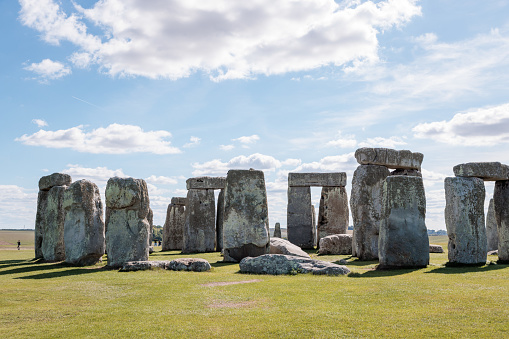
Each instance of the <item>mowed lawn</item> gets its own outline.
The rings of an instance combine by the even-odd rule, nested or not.
[[[312,256],[320,259],[334,262],[345,257],[353,275],[338,277],[304,275],[282,276],[247,275],[238,273],[238,264],[223,264],[218,253],[183,255],[177,252],[161,252],[156,246],[156,252],[150,256],[151,260],[169,260],[180,257],[200,257],[208,260],[213,266],[212,272],[197,273],[156,270],[124,273],[105,269],[100,265],[81,268],[52,263],[37,263],[33,261],[33,250],[0,250],[0,338],[34,337],[39,338],[71,337],[132,338],[142,337],[165,338],[295,338],[378,337],[403,338],[504,338],[509,332],[509,266],[492,264],[481,267],[452,268],[443,266],[447,261],[447,254],[431,254],[431,263],[426,269],[410,270],[374,271],[377,262],[360,262],[347,256]],[[446,247],[447,237],[430,237],[430,242]],[[487,260],[496,261],[497,256],[490,256]]]

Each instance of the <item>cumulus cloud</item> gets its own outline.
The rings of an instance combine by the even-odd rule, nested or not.
[[[356,146],[357,142],[355,138],[355,135],[342,135],[341,131],[339,131],[335,139],[331,140],[326,143],[326,146],[336,147],[343,148],[352,148]]]
[[[234,149],[235,147],[235,146],[231,144],[229,145],[220,145],[219,148],[224,151],[228,151]]]
[[[182,147],[187,148],[196,146],[200,144],[201,138],[192,136],[190,138],[190,142],[183,145],[185,146]]]
[[[71,59],[77,67],[85,67],[93,62],[112,75],[129,75],[175,79],[186,77],[200,69],[216,80],[243,78],[250,78],[259,74],[268,75],[307,70],[329,65],[341,66],[351,62],[372,62],[378,59],[378,44],[377,35],[380,31],[405,24],[421,12],[416,0],[350,1],[339,4],[332,0],[298,1],[230,1],[226,0],[202,1],[173,0],[164,2],[101,0],[88,9],[75,4],[70,14],[64,12],[54,0],[21,0],[20,20],[23,24],[40,32],[43,40],[56,45],[65,40],[74,44],[77,48]],[[96,35],[89,33],[86,23],[93,23]]]
[[[62,170],[62,172],[70,175],[73,181],[82,179],[86,179],[91,181],[95,183],[101,187],[105,187],[107,182],[109,178],[116,177],[129,177],[123,171],[122,169],[117,169],[113,170],[106,167],[96,167],[94,168],[84,167],[78,164],[68,164],[66,169]]]
[[[39,63],[33,63],[28,66],[24,67],[25,70],[31,71],[35,73],[39,76],[42,81],[46,81],[50,79],[58,79],[70,74],[71,74],[71,69],[60,62],[56,62],[49,59],[45,59]]]
[[[145,132],[139,126],[115,124],[111,124],[105,128],[98,128],[88,132],[84,131],[84,126],[81,125],[64,130],[51,131],[41,130],[31,135],[24,135],[14,140],[30,146],[41,146],[51,148],[69,148],[79,152],[99,154],[123,154],[141,152],[160,154],[172,154],[181,153],[178,148],[171,146],[171,142],[166,140],[171,137],[171,133],[163,130]]]
[[[304,163],[299,166],[290,172],[338,172],[353,171],[358,165],[353,152],[345,154],[332,156],[327,156],[323,158],[318,161],[308,163]]]
[[[48,126],[47,122],[45,120],[39,119],[33,119],[32,122],[33,123],[37,125],[39,127],[41,127]]]
[[[493,107],[476,109],[465,113],[456,113],[451,120],[446,120],[419,124],[412,129],[416,137],[430,139],[440,142],[453,145],[476,146],[492,146],[509,142],[509,103]]]
[[[360,143],[359,144],[360,147],[376,147],[395,148],[400,145],[404,145],[407,144],[402,138],[395,136],[393,136],[389,138],[378,137],[372,138],[368,138],[364,141]]]
[[[177,184],[179,182],[174,178],[164,176],[160,176],[152,175],[150,177],[146,178],[145,179],[146,182],[154,184],[173,185]]]
[[[242,136],[238,138],[232,139],[232,141],[237,141],[241,143],[243,148],[249,148],[249,145],[255,143],[260,139],[258,135],[252,135],[250,136]]]
[[[253,168],[259,170],[273,171],[274,170],[282,165],[280,161],[271,156],[257,153],[247,156],[242,155],[233,158],[227,162],[223,162],[219,159],[215,159],[204,163],[193,163],[192,166],[196,169],[192,172],[194,176],[202,176],[206,175],[213,176],[226,176],[228,169],[246,169]]]
[[[35,189],[28,189],[15,185],[0,185],[0,228],[13,228],[22,229],[25,227],[28,229],[33,229],[35,224],[35,219],[38,193],[37,184],[35,184]]]

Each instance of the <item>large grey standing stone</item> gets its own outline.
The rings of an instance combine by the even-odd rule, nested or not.
[[[290,187],[288,189],[287,221],[287,237],[290,242],[304,249],[313,249],[315,241],[314,217],[313,215],[314,207],[310,208],[311,204],[311,191],[310,187]]]
[[[322,187],[317,226],[317,243],[319,244],[321,238],[335,234],[346,234],[349,222],[349,217],[348,196],[345,187]]]
[[[277,254],[268,254],[255,257],[247,257],[241,260],[239,264],[240,271],[243,273],[266,274],[275,275],[305,273],[311,273],[315,275],[332,275],[336,276],[349,274],[350,270],[345,266],[323,261],[315,260],[296,256]]]
[[[429,262],[429,240],[425,223],[426,203],[424,185],[421,177],[413,176],[390,176],[385,179],[383,187],[382,218],[379,237],[379,259],[381,268],[409,268],[426,267]]]
[[[334,234],[336,235],[331,235],[321,238],[320,240],[318,253],[321,255],[348,255],[352,254],[352,234]]]
[[[350,200],[350,208],[352,215],[354,227],[353,232],[352,255],[357,257],[361,260],[374,260],[378,259],[378,246],[379,230],[382,217],[382,195],[383,181],[391,174],[386,166],[370,165],[361,165],[355,170],[352,181],[352,188]]]
[[[488,211],[486,217],[486,225],[487,247],[487,251],[494,251],[498,249],[498,240],[499,242],[498,233],[498,228],[495,214],[494,203],[494,199],[490,199]]]
[[[280,224],[279,222],[275,224],[275,227],[273,236],[277,238],[281,238],[282,237],[281,234],[281,229]]]
[[[145,181],[141,179],[112,177],[108,180],[106,190],[106,248],[109,267],[120,267],[125,263],[129,261],[144,261],[148,260],[149,252],[149,237],[150,225],[147,218],[149,214],[149,199],[147,186]]]
[[[76,265],[92,265],[100,261],[105,251],[105,226],[103,218],[103,206],[97,185],[87,180],[82,179],[71,184],[64,194],[64,198],[63,207],[65,211],[64,234],[65,251],[66,255],[65,262]]]
[[[494,196],[494,208],[498,230],[498,235],[499,239],[498,246],[498,263],[509,263],[509,180],[504,181],[498,181],[495,183]]]
[[[477,177],[482,179],[485,181],[496,181],[509,180],[509,166],[502,164],[499,162],[476,162],[472,163],[468,163],[456,165],[453,169],[455,176],[462,177]]]
[[[483,180],[475,177],[447,177],[444,182],[446,203],[445,212],[445,219],[448,236],[448,257],[450,264],[485,264],[487,257],[487,241],[485,228],[484,211],[485,188]]]
[[[213,252],[215,248],[216,235],[215,226],[215,198],[213,189],[188,189],[187,200],[185,215],[185,221],[183,237],[183,244],[182,253],[194,253]]]
[[[420,171],[423,158],[423,153],[413,152],[406,150],[398,150],[383,148],[361,148],[356,150],[355,157],[359,164],[364,165],[378,165],[385,166],[392,169],[415,169]]]
[[[58,173],[53,174],[41,177],[38,184],[39,189],[35,227],[35,258],[42,258],[49,261],[59,261],[65,259],[64,235],[64,222],[65,214],[62,207],[63,197],[63,193],[68,185],[70,185],[72,180],[68,174]]]
[[[183,246],[183,235],[185,223],[185,211],[186,197],[173,197],[171,202],[168,206],[167,211],[165,222],[163,226],[163,232],[162,251],[178,250],[182,250]]]
[[[310,258],[310,256],[299,247],[295,245],[284,239],[278,238],[270,238],[270,254],[281,254],[298,256],[303,257]]]
[[[216,224],[216,251],[218,252],[222,252],[223,248],[223,234],[224,212],[224,189],[221,189],[218,195],[217,209]]]
[[[223,245],[224,261],[238,262],[243,258],[249,256],[257,256],[269,253],[270,247],[270,241],[267,196],[264,175],[263,171],[253,170],[229,170],[226,179],[224,198]]]

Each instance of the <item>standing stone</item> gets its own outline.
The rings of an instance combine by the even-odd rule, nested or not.
[[[147,185],[145,181],[141,179],[112,177],[108,180],[106,190],[106,248],[108,260],[108,266],[113,267],[120,267],[125,263],[129,261],[144,261],[148,260],[149,252],[149,239],[150,225],[148,219],[150,207]]]
[[[484,211],[485,189],[483,180],[475,177],[447,177],[444,182],[446,203],[445,212],[445,219],[448,236],[448,256],[450,264],[485,264],[487,257],[487,241],[485,228]]]
[[[315,207],[312,203],[311,205],[312,223],[313,241],[313,245],[314,247],[317,246],[317,225],[316,220],[317,220],[316,216],[316,212]]]
[[[182,250],[183,246],[183,235],[185,223],[185,208],[186,198],[176,197],[178,198],[173,197],[170,204],[168,205],[165,223],[164,222],[163,228],[163,232],[162,251],[177,250]]]
[[[498,234],[499,238],[498,247],[498,263],[509,263],[509,180],[495,182],[494,197],[494,208],[496,220],[498,227]]]
[[[385,179],[383,186],[382,219],[380,226],[379,243],[379,254],[380,268],[411,268],[426,267],[429,262],[429,240],[425,223],[426,205],[425,191],[422,178],[417,176],[390,176]]]
[[[263,171],[254,170],[229,170],[227,175],[224,196],[223,246],[224,257],[224,261],[238,262],[243,258],[248,256],[253,257],[269,253],[270,249],[270,244],[268,212],[267,196],[264,175]]]
[[[361,260],[374,260],[378,259],[378,243],[380,223],[382,218],[382,189],[384,180],[390,175],[389,169],[384,166],[372,165],[361,165],[355,170],[352,181],[352,188],[350,200],[350,206],[354,225],[352,249],[353,255],[358,257]]]
[[[215,198],[213,189],[188,189],[187,200],[185,215],[185,223],[183,237],[183,244],[182,253],[194,253],[213,252],[215,248],[216,235],[215,226]]]
[[[92,265],[101,260],[105,250],[105,227],[103,217],[103,207],[99,191],[97,185],[87,180],[78,180],[70,185],[64,194],[63,207],[65,211],[64,234],[65,251],[66,255],[65,262],[76,265]]]
[[[313,249],[315,241],[314,220],[313,214],[314,208],[310,208],[311,204],[311,191],[310,187],[294,187],[290,186],[288,189],[287,224],[287,237],[290,242],[304,249]]]
[[[281,238],[281,231],[280,224],[279,222],[275,224],[275,227],[273,236],[279,238]]]
[[[319,244],[321,238],[335,234],[346,234],[349,222],[349,210],[347,193],[345,187],[322,187],[318,218],[317,231],[317,243]]]
[[[221,189],[218,195],[217,211],[216,224],[216,250],[217,252],[221,252],[223,248],[223,234],[224,212],[224,189]]]
[[[494,199],[490,199],[488,211],[486,217],[486,226],[487,244],[487,248],[488,252],[490,251],[494,251],[498,249],[498,240],[499,242],[498,234],[498,230],[494,206]]]
[[[39,181],[39,190],[35,228],[35,257],[50,261],[60,261],[65,259],[64,232],[64,227],[65,213],[63,207],[64,192],[71,183],[71,178],[68,174],[55,173],[42,177]]]
[[[154,252],[153,229],[153,211],[149,206],[149,212],[147,217],[147,221],[148,221],[150,226],[149,231],[149,254],[153,253]]]

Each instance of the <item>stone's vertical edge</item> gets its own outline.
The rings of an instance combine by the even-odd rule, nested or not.
[[[499,263],[509,263],[509,180],[495,181],[494,198],[494,211],[498,228],[498,253]]]
[[[106,251],[108,255],[108,266],[113,267],[121,267],[125,262],[132,261],[144,261],[148,260],[149,254],[149,238],[150,224],[148,220],[150,205],[147,186],[145,181],[141,179],[113,177],[109,179],[107,185],[105,194],[106,198]]]
[[[153,211],[149,206],[149,211],[147,216],[147,220],[150,226],[149,229],[148,239],[149,253],[150,254],[154,252],[153,239]]]
[[[380,267],[426,267],[429,262],[429,241],[425,222],[426,206],[425,192],[422,178],[413,176],[390,176],[385,179],[383,186],[382,219],[380,226],[379,243],[378,247],[379,251]]]
[[[490,199],[488,211],[486,217],[486,224],[487,246],[487,251],[494,251],[498,249],[498,240],[499,242],[498,233],[498,228],[495,214],[494,203],[494,198]]]
[[[482,179],[471,177],[447,177],[444,182],[446,203],[445,212],[445,220],[449,240],[448,247],[448,256],[450,264],[482,264],[486,263],[487,255],[487,242],[485,226],[484,213],[485,187]]]
[[[215,225],[216,220],[215,211],[215,198],[213,189],[188,189],[187,200],[185,215],[185,223],[183,235],[183,242],[182,253],[196,253],[213,252],[215,249],[216,234]]]
[[[223,248],[223,233],[224,211],[224,189],[221,189],[218,195],[217,209],[216,224],[216,250],[217,252],[221,252]]]
[[[283,237],[282,236],[281,231],[280,224],[279,222],[275,224],[275,227],[273,236],[279,238]]]
[[[391,174],[386,166],[370,165],[359,165],[355,171],[352,181],[352,187],[350,199],[350,212],[351,210],[354,225],[352,243],[352,253],[361,260],[374,260],[378,259],[378,240],[382,209],[382,189],[384,180]]]
[[[314,245],[313,228],[313,218],[311,210],[309,207],[311,204],[311,191],[310,187],[288,187],[288,194],[287,219],[287,235],[290,242],[304,249],[313,249]]]
[[[43,258],[42,248],[42,244],[44,236],[45,224],[45,212],[47,208],[48,191],[39,191],[38,195],[36,216],[34,237],[35,237],[34,241],[35,247],[35,259]]]
[[[322,187],[317,226],[317,243],[319,244],[320,239],[327,236],[337,234],[346,234],[349,221],[349,212],[347,191],[345,187]]]
[[[227,175],[224,196],[223,242],[224,261],[238,262],[245,257],[249,256],[253,257],[269,253],[270,249],[270,241],[267,196],[264,175],[263,171],[251,170],[230,170]]]
[[[315,207],[312,203],[310,206],[311,209],[312,221],[313,243],[313,244],[316,248],[317,244],[317,225],[316,220],[317,220]]]
[[[43,217],[44,233],[41,244],[41,249],[44,260],[51,261],[60,261],[65,260],[64,231],[64,225],[65,215],[63,206],[64,193],[68,186],[52,186],[47,193],[46,206]]]

